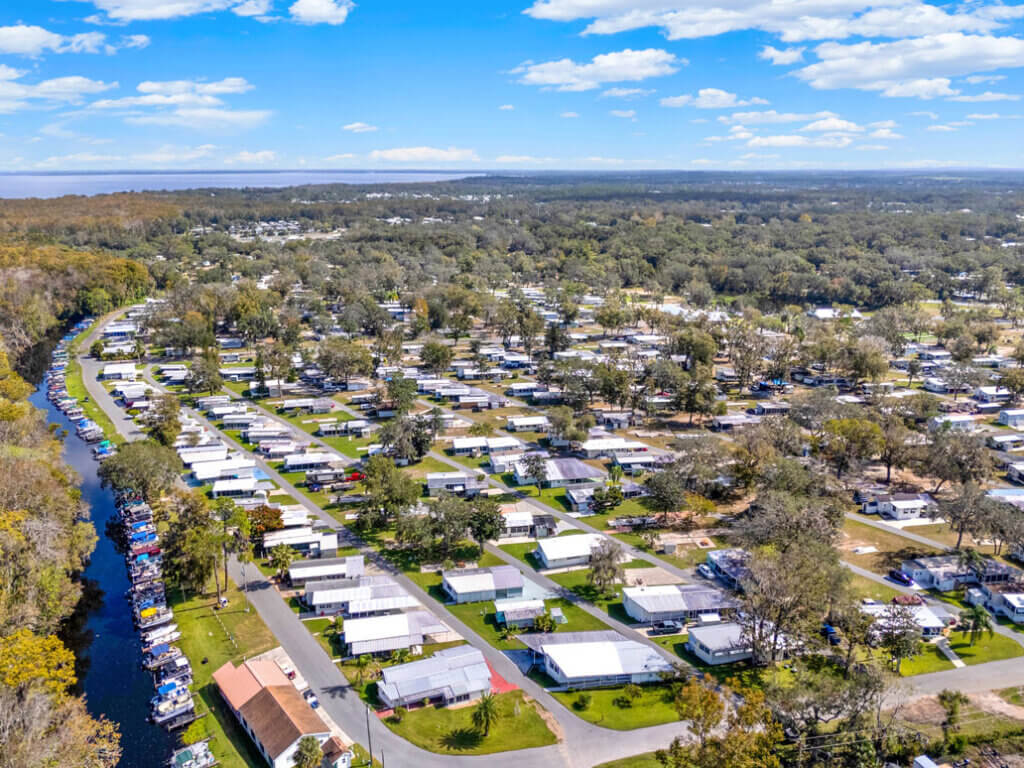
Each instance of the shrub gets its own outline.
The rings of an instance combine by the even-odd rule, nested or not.
[[[573,708],[579,711],[584,711],[588,709],[592,701],[592,697],[590,694],[580,693],[573,703]]]

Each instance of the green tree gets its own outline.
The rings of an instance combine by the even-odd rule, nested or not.
[[[880,426],[866,419],[845,418],[828,420],[824,425],[825,436],[824,453],[835,468],[837,478],[840,478],[845,470],[880,453],[885,445],[884,435]]]
[[[269,563],[279,578],[283,578],[284,574],[287,573],[290,566],[297,558],[296,552],[290,547],[284,544],[280,544],[272,548],[269,553]]]
[[[921,649],[920,630],[916,622],[914,614],[910,608],[897,604],[893,604],[886,609],[879,618],[878,627],[878,638],[881,646],[889,653],[893,663],[895,673],[899,675],[903,660],[919,654]]]
[[[612,539],[606,537],[591,551],[590,567],[587,573],[587,581],[603,594],[606,594],[611,586],[621,582],[624,578],[624,569],[622,564],[623,552],[622,546]]]
[[[485,552],[484,547],[487,541],[497,539],[500,535],[504,526],[504,519],[497,501],[489,497],[478,495],[469,502],[469,509],[467,525],[470,536],[478,543],[481,553]]]
[[[426,367],[436,375],[441,375],[449,369],[454,355],[453,347],[437,341],[429,341],[424,344],[420,354],[421,360]]]
[[[358,523],[364,530],[380,528],[398,519],[400,515],[412,507],[420,496],[420,484],[396,467],[388,457],[379,454],[370,457],[366,462],[363,470],[365,478],[362,482],[364,493],[364,500],[360,506]]]
[[[373,361],[371,353],[366,347],[355,342],[336,337],[330,337],[320,344],[317,357],[318,364],[326,376],[335,382],[343,382],[346,386],[353,376],[367,376],[373,372]]]
[[[405,414],[411,409],[416,400],[417,394],[417,385],[414,379],[406,379],[402,374],[397,374],[388,381],[386,386],[387,398],[391,403],[395,411],[399,414]]]
[[[530,453],[524,457],[522,463],[528,478],[532,480],[537,486],[539,495],[544,483],[547,482],[547,460],[541,455],[534,453]]]
[[[500,718],[500,712],[498,706],[498,701],[495,695],[488,692],[483,694],[474,708],[472,715],[472,721],[475,727],[483,732],[484,739],[488,736],[492,727]]]
[[[172,448],[181,430],[180,411],[180,402],[174,394],[164,394],[156,398],[155,406],[149,415],[150,433],[160,445]]]
[[[208,349],[199,357],[194,359],[190,368],[185,384],[190,393],[204,391],[212,395],[223,387],[224,381],[220,373],[220,362],[216,350]]]
[[[293,759],[295,768],[320,768],[323,760],[323,752],[319,742],[314,736],[305,736],[300,739]]]
[[[994,632],[993,624],[991,616],[985,607],[979,604],[973,604],[960,613],[961,632],[970,637],[970,645],[973,646],[982,634],[987,634],[991,637]]]
[[[182,470],[182,464],[175,451],[152,440],[142,440],[126,443],[120,447],[117,453],[100,464],[98,473],[104,485],[121,491],[132,490],[139,493],[150,502],[155,501],[177,481]]]

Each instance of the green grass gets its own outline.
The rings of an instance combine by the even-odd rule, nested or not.
[[[521,649],[527,647],[513,635],[508,639],[502,639],[502,627],[497,622],[493,602],[454,604],[445,605],[446,609],[495,648],[502,651]],[[609,626],[580,607],[563,598],[545,600],[545,605],[548,610],[559,607],[568,621],[564,624],[557,624],[555,632],[571,632],[601,630],[609,630]],[[528,628],[521,632],[530,632]]]
[[[340,672],[352,683],[352,687],[363,701],[374,707],[380,704],[376,692],[376,680],[379,676],[380,670],[395,665],[399,662],[388,657],[373,660],[369,666],[364,670],[362,683],[355,682],[359,679],[359,668],[354,659],[348,659],[340,665]],[[415,656],[409,656],[405,663],[429,658],[438,651],[447,648],[463,645],[465,641],[461,639],[445,643],[425,644],[422,648],[422,654]]]
[[[538,565],[531,554],[537,547],[536,542],[523,542],[519,543],[505,544],[498,545],[500,549],[538,571]]]
[[[893,568],[899,567],[903,561],[922,556],[939,554],[938,550],[918,544],[896,533],[881,530],[861,522],[845,519],[843,526],[843,544],[871,545],[877,548],[877,552],[858,556],[845,546],[841,554],[843,560],[883,575]]]
[[[594,605],[612,617],[624,623],[631,624],[636,622],[625,612],[622,602],[622,585],[612,585],[606,592],[602,592],[588,582],[589,569],[581,569],[560,573],[550,574],[549,578],[567,589],[580,598]]]
[[[546,746],[556,743],[557,739],[536,709],[540,706],[527,699],[521,690],[496,695],[499,717],[486,737],[472,724],[473,704],[455,709],[430,706],[416,709],[406,714],[400,723],[395,723],[392,718],[384,719],[389,728],[418,747],[440,754],[459,755],[477,755]]]
[[[934,644],[922,644],[921,653],[911,658],[905,659],[901,662],[900,671],[900,676],[907,677],[952,669],[955,667]]]
[[[65,372],[65,384],[69,397],[74,398],[86,416],[94,421],[103,431],[106,438],[118,445],[125,443],[125,439],[117,430],[113,422],[102,408],[90,397],[83,380],[82,368],[72,352],[70,361]]]
[[[662,764],[656,758],[654,752],[648,752],[613,761],[602,763],[594,768],[663,768]]]
[[[853,574],[851,571],[849,586],[852,594],[859,599],[866,598],[881,602],[891,602],[892,599],[901,593],[897,590],[885,585],[874,581],[858,574]]]
[[[573,705],[582,693],[578,691],[555,692],[551,694],[569,710],[585,721],[614,730],[629,730],[654,726],[677,721],[678,716],[673,706],[672,688],[666,684],[640,685],[641,696],[628,707],[621,706],[615,702],[623,696],[623,688],[591,689],[583,693],[591,697],[589,706],[585,709],[580,709]]]
[[[169,589],[169,596],[182,637],[177,644],[193,663],[194,683],[191,687],[196,695],[197,713],[210,712],[198,721],[199,729],[212,738],[211,749],[224,768],[262,768],[266,764],[246,734],[240,728],[221,698],[212,679],[213,672],[229,661],[235,664],[274,647],[277,642],[254,608],[247,613],[242,593],[233,586],[226,594],[229,600],[228,608],[215,611],[216,598],[212,595],[182,599],[179,589]]]
[[[981,664],[994,661],[1024,656],[1024,648],[1013,638],[994,633],[992,635],[984,634],[977,638],[974,645],[970,645],[970,637],[955,630],[949,638],[951,648],[961,659],[966,665]]]

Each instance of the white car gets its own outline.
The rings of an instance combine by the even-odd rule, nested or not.
[[[696,570],[697,574],[707,579],[714,579],[714,573],[706,563],[702,563],[697,566]]]

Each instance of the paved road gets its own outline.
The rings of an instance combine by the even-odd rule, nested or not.
[[[898,535],[929,548],[944,552],[951,548],[947,545],[942,543],[914,533],[908,530],[894,527],[886,524],[878,520],[868,518],[852,513],[847,513],[846,518],[894,535]]]
[[[345,537],[397,581],[429,610],[481,651],[500,676],[515,683],[555,716],[564,740],[551,747],[476,758],[439,756],[416,748],[371,717],[374,754],[379,756],[382,749],[387,760],[400,759],[399,764],[440,768],[465,762],[522,768],[524,760],[539,760],[534,764],[561,765],[578,768],[664,747],[676,736],[686,733],[681,726],[670,724],[631,731],[627,739],[619,732],[592,725],[578,718],[541,687],[523,675],[512,661],[448,612],[441,604],[367,546],[353,539],[347,529],[318,507],[258,456],[252,455],[258,466],[316,517]],[[253,604],[304,677],[325,703],[328,712],[348,734],[361,743],[366,744],[365,706],[323,650],[264,577],[260,574],[249,582]],[[243,450],[242,446],[191,409],[185,409],[186,413],[201,422],[227,442]],[[585,609],[608,622],[608,616],[586,603]],[[658,645],[650,644],[667,658],[677,660]],[[243,578],[234,563],[232,572],[237,583]],[[146,379],[159,387],[147,372]],[[623,630],[628,628],[611,620]]]

